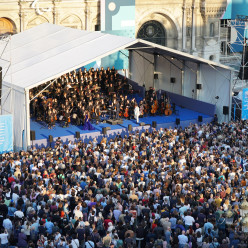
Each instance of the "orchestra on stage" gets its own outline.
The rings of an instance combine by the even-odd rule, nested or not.
[[[49,129],[53,127],[57,121],[64,127],[68,127],[70,124],[77,125],[83,125],[87,124],[85,128],[92,128],[88,126],[89,122],[94,122],[97,124],[108,117],[112,119],[118,119],[122,118],[131,119],[139,117],[151,115],[171,115],[172,111],[170,101],[166,94],[162,94],[158,99],[156,92],[152,87],[146,91],[145,98],[138,103],[135,98],[130,97],[134,93],[131,86],[128,82],[127,78],[119,75],[113,66],[112,70],[108,67],[106,71],[103,67],[101,69],[79,70],[75,70],[66,74],[51,82],[47,82],[45,85],[34,88],[30,91],[30,116],[37,121],[42,121],[47,124]]]

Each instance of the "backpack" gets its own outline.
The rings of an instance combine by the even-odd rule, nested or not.
[[[89,222],[91,226],[92,225],[94,224],[94,216],[92,214],[89,218]]]
[[[96,227],[98,231],[104,230],[102,219],[99,219],[97,222]]]
[[[161,239],[157,239],[154,244],[155,247],[163,247],[163,240]]]

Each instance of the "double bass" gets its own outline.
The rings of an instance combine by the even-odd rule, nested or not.
[[[163,113],[167,116],[170,116],[172,114],[171,105],[168,99],[166,99],[165,112]]]
[[[157,112],[158,108],[158,101],[156,100],[154,100],[154,102],[151,108],[151,114],[155,114]]]

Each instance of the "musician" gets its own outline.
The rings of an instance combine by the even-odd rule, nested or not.
[[[31,118],[32,117],[36,117],[38,112],[38,99],[36,98],[31,102],[30,107]],[[31,96],[30,98],[32,99]]]
[[[69,123],[71,122],[70,119],[70,113],[68,108],[67,108],[64,115],[65,126],[63,127],[69,127]]]
[[[116,103],[117,105],[116,100],[115,98],[112,103],[110,105],[110,109],[111,119],[115,120],[116,118],[116,114],[117,110],[116,112],[117,108],[116,110]]]
[[[123,115],[125,118],[129,118],[131,114],[130,111],[130,104],[129,100],[126,100],[125,98],[124,103],[124,111]]]
[[[97,124],[102,120],[100,119],[101,113],[100,106],[97,102],[95,109],[95,114],[96,124]]]
[[[111,82],[108,88],[108,95],[112,96],[110,95],[113,94],[114,92],[114,87],[112,83]]]
[[[165,98],[164,94],[162,94],[159,101],[159,114],[162,115],[164,114],[165,108]]]
[[[48,127],[48,129],[51,129],[52,128],[53,120],[53,116],[52,111],[50,108],[47,113]]]
[[[128,95],[129,91],[129,85],[127,80],[123,80],[123,92],[125,96]]]
[[[82,129],[85,130],[94,130],[94,128],[91,123],[90,120],[90,115],[89,111],[86,110],[85,113],[84,120],[84,124]]]
[[[57,120],[57,111],[54,107],[52,110],[52,127],[55,127],[55,123]]]
[[[140,101],[139,105],[139,109],[140,115],[138,115],[142,118],[144,115],[144,110],[145,112],[143,101]]]
[[[119,101],[116,101],[116,105],[115,103],[116,107],[115,119],[119,120],[117,119],[119,119],[120,109],[120,105]]]
[[[135,98],[133,98],[130,103],[129,110],[129,119],[133,118],[134,114],[134,111],[136,102]]]

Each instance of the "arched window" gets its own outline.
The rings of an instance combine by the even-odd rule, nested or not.
[[[214,37],[215,33],[214,35],[214,23],[211,23],[210,26],[210,37]]]
[[[161,45],[165,46],[166,44],[166,32],[162,24],[156,21],[148,21],[142,25],[138,32],[137,38],[138,38]]]
[[[16,28],[14,22],[6,18],[0,18],[0,35],[5,34],[15,34],[16,32]]]

